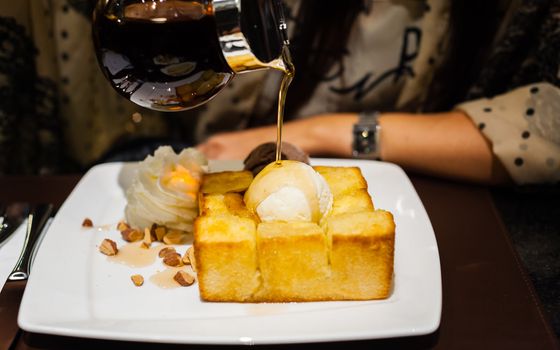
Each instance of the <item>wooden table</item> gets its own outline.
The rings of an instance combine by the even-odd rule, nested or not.
[[[412,181],[430,217],[438,242],[441,264],[443,292],[443,307],[441,325],[435,333],[425,336],[335,344],[354,348],[425,349],[559,349],[558,338],[552,331],[529,279],[520,262],[486,188],[443,181],[425,177],[411,176]],[[1,201],[51,202],[60,205],[74,187],[81,176],[26,177],[0,177]],[[109,348],[128,349],[153,348],[154,344],[145,344],[47,336],[22,332],[14,345],[14,349],[105,349]],[[203,346],[158,346],[158,349],[169,348],[211,348]],[[306,348],[324,349],[325,344],[305,344]],[[269,346],[275,349],[291,346]]]

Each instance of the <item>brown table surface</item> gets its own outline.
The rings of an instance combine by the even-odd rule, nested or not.
[[[390,339],[339,343],[335,345],[354,348],[427,349],[560,349],[556,335],[552,332],[533,287],[512,246],[510,239],[494,206],[488,189],[483,187],[460,184],[423,177],[411,176],[412,181],[430,217],[438,243],[441,263],[443,294],[443,309],[440,327],[435,333],[424,336]],[[74,187],[81,176],[26,177],[0,177],[0,202],[16,201],[49,202],[60,205]],[[153,348],[154,344],[109,341],[49,336],[21,332],[12,349],[100,349],[104,348],[133,349]],[[158,345],[157,348],[210,348],[207,346],[188,346]],[[326,344],[305,344],[306,348],[323,348]],[[294,347],[281,345],[268,348]]]

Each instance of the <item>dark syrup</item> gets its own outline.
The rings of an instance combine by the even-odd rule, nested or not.
[[[181,110],[195,107],[207,101],[221,90],[234,75],[224,58],[217,38],[215,21],[213,15],[198,3],[180,2],[183,8],[179,11],[166,11],[169,18],[148,14],[143,18],[141,8],[125,8],[124,13],[131,13],[134,17],[114,18],[98,13],[94,19],[94,39],[101,68],[114,87],[121,95],[142,106],[167,111]]]

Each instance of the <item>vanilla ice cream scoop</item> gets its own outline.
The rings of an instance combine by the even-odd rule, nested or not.
[[[268,165],[256,176],[245,194],[244,200],[248,209],[257,214],[261,221],[296,221],[319,222],[331,209],[333,201],[333,196],[325,179],[310,166],[302,162],[287,160],[277,163],[272,163]]]

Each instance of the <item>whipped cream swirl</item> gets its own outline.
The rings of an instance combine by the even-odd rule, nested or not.
[[[207,160],[200,152],[193,148],[188,148],[177,154],[168,145],[157,148],[153,156],[149,156],[143,161],[138,164],[135,175],[131,185],[126,192],[127,204],[125,212],[127,222],[133,227],[144,228],[149,227],[154,223],[165,226],[170,229],[175,229],[189,232],[193,231],[193,222],[198,213],[198,205],[197,196],[201,181],[207,165]]]

